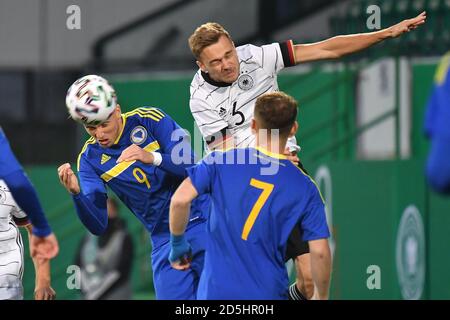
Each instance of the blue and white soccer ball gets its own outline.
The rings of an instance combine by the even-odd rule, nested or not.
[[[80,122],[85,125],[94,125],[94,126],[106,121],[115,109],[117,102],[116,94],[114,89],[107,81],[107,80],[97,75],[87,75],[75,81],[69,89],[66,96],[66,106],[71,117],[76,121]]]

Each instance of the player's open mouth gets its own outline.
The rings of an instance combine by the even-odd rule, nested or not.
[[[103,145],[106,145],[108,143],[108,139],[99,139],[98,142]]]

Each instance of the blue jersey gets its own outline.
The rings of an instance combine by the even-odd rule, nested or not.
[[[450,51],[442,59],[436,71],[434,88],[427,107],[425,121],[425,133],[431,140],[430,148],[427,161],[426,174],[428,182],[434,191],[444,194],[450,194],[450,136]]]
[[[212,199],[210,216],[207,225],[208,240],[203,271],[200,281],[197,295],[199,299],[287,299],[288,277],[284,262],[287,240],[293,229],[300,222],[303,229],[303,241],[329,238],[329,234],[324,207],[324,203],[314,182],[294,164],[287,160],[284,156],[272,154],[260,148],[234,149],[225,152],[213,152],[195,166],[187,169],[190,178],[199,195],[210,194]],[[278,173],[264,176],[264,169],[271,166],[278,166]],[[246,159],[246,164],[222,164],[228,159]]]
[[[8,141],[1,127],[0,128],[0,179],[8,175],[13,172],[18,171],[23,169],[12,152]]]
[[[106,185],[113,191],[144,225],[147,230],[152,234],[153,248],[157,247],[168,241],[169,237],[168,221],[170,198],[184,177],[170,172],[166,168],[171,159],[172,150],[188,135],[167,115],[157,108],[139,108],[122,115],[123,129],[113,146],[106,148],[101,147],[93,138],[88,140],[82,150],[78,159],[78,167],[81,189],[84,195],[88,195],[96,193],[106,193]],[[135,143],[149,152],[155,151],[163,155],[163,163],[159,166],[144,164],[138,161],[116,163],[123,150]],[[205,197],[192,204],[191,211],[191,219],[192,223],[204,221],[204,216],[207,212],[209,203]],[[173,132],[178,133],[173,137]],[[184,173],[184,168],[180,171]]]
[[[444,56],[439,65],[435,77],[435,83],[432,94],[429,101],[426,113],[425,122],[425,132],[427,136],[431,138],[436,137],[440,137],[450,139],[450,71],[450,52]]]
[[[44,214],[43,210],[33,186],[25,174],[21,166],[11,150],[9,143],[0,126],[0,178],[5,181],[15,200],[21,209],[29,216],[33,226],[33,234],[42,237],[48,236],[51,232],[51,229]]]

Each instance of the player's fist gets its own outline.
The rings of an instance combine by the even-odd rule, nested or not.
[[[125,161],[135,161],[133,160],[139,161],[143,163],[149,164],[153,164],[154,158],[153,154],[150,153],[146,151],[140,147],[134,144],[131,145],[124,150],[123,150],[120,156],[117,160],[117,164],[118,163]]]
[[[58,176],[61,183],[70,193],[75,195],[79,193],[80,193],[80,189],[79,185],[78,180],[69,163],[65,163],[58,168]]]
[[[417,16],[417,17],[410,19],[403,20],[403,21],[397,24],[392,26],[388,29],[390,32],[390,37],[395,38],[405,33],[415,29],[419,26],[425,23],[426,17],[426,12],[422,12],[422,13]]]
[[[39,237],[33,234],[30,237],[30,253],[32,257],[37,259],[38,261],[42,259],[51,259],[57,256],[59,249],[59,245],[55,236],[52,232],[51,234],[45,237]]]
[[[192,252],[190,244],[185,239],[184,235],[174,236],[176,235],[171,235],[170,243],[171,249],[169,256],[169,260],[173,268],[179,270],[186,270],[190,267],[190,263],[192,260]]]

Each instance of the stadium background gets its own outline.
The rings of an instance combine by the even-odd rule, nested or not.
[[[80,291],[67,288],[67,267],[73,263],[76,248],[85,231],[76,216],[70,198],[57,180],[56,167],[63,162],[74,162],[85,139],[84,130],[67,118],[64,102],[66,90],[75,79],[84,74],[99,73],[109,79],[116,89],[122,109],[126,111],[143,105],[160,107],[195,136],[193,119],[188,109],[189,85],[196,68],[186,40],[195,27],[207,21],[219,21],[230,31],[237,45],[246,43],[261,44],[292,39],[297,43],[321,40],[336,35],[367,31],[368,7],[374,4],[381,8],[381,26],[385,27],[426,10],[428,14],[426,25],[407,35],[338,61],[298,66],[282,72],[279,77],[279,88],[294,96],[300,103],[298,142],[303,147],[300,156],[306,167],[319,184],[327,201],[329,221],[333,234],[334,262],[332,278],[331,299],[450,299],[450,254],[446,245],[450,242],[450,200],[433,193],[426,184],[423,172],[428,143],[423,136],[423,116],[439,58],[450,49],[450,0],[299,1],[289,0],[214,1],[210,0],[134,0],[126,3],[118,0],[69,1],[45,0],[1,0],[0,5],[0,123],[37,189],[50,222],[60,242],[61,253],[52,263],[52,282],[59,299],[78,299]],[[150,243],[146,233],[135,218],[121,205],[121,216],[125,218],[132,233],[136,251],[132,278],[135,299],[154,299],[150,265]],[[31,260],[27,258],[24,279],[26,298],[32,298],[34,278]],[[72,5],[78,5],[81,16],[81,29],[70,30],[66,24],[74,12],[67,9]],[[372,288],[374,269],[380,272],[380,288]]]

